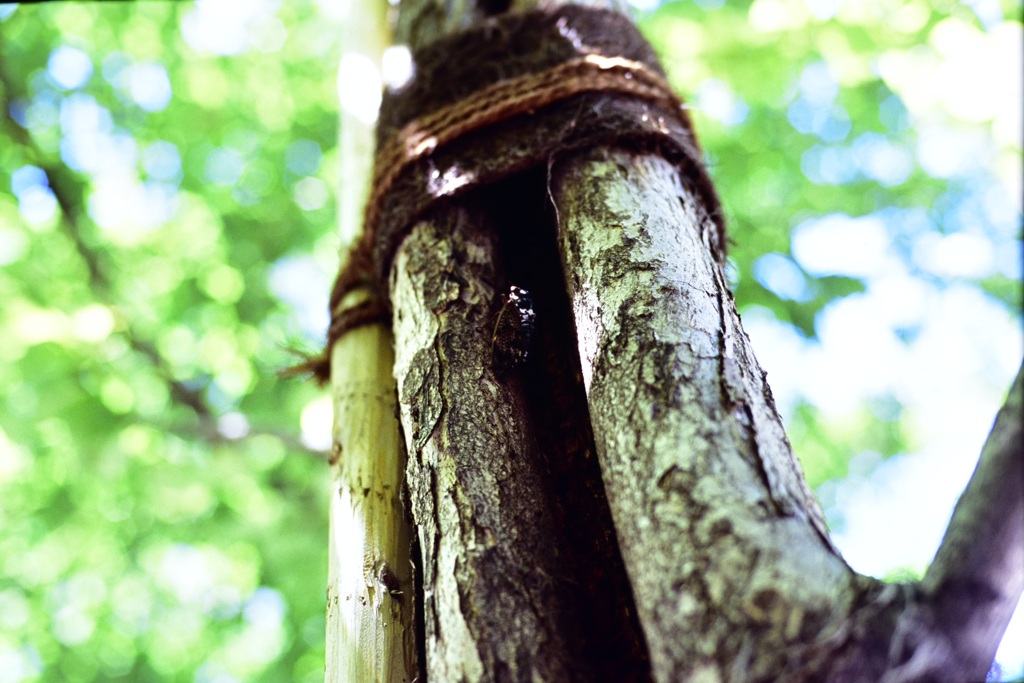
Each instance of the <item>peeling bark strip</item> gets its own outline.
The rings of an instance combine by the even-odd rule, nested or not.
[[[686,109],[670,88],[650,46],[629,20],[618,12],[571,6],[505,15],[434,42],[414,53],[414,78],[400,90],[386,94],[381,111],[373,193],[367,207],[363,236],[347,266],[338,274],[331,296],[332,323],[328,333],[327,352],[305,366],[323,380],[329,373],[329,349],[344,331],[379,317],[388,307],[386,280],[395,250],[415,220],[438,201],[546,163],[556,152],[620,144],[630,149],[656,151],[689,173],[715,221],[717,232],[713,247],[719,259],[724,258],[725,238],[717,196],[702,164],[701,154]],[[377,309],[346,315],[338,305],[350,289],[369,283],[379,294]]]

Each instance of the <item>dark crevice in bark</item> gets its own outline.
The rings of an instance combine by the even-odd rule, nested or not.
[[[413,574],[414,594],[408,598],[413,600],[416,656],[419,669],[416,675],[416,683],[427,683],[426,670],[426,628],[424,602],[425,588],[423,566],[423,557],[418,535],[413,533],[410,556],[412,565]],[[412,520],[408,513],[408,499],[406,495],[403,504],[407,513],[407,523],[412,524]]]
[[[482,191],[480,199],[498,222],[500,265],[508,280],[496,284],[504,292],[511,283],[530,290],[537,317],[532,351],[527,362],[510,380],[524,397],[547,479],[547,497],[562,535],[558,542],[560,576],[555,577],[561,593],[568,596],[560,630],[573,638],[579,663],[586,662],[591,673],[579,672],[581,681],[595,675],[602,680],[647,681],[651,679],[649,657],[637,615],[630,584],[621,557],[599,469],[576,344],[576,334],[557,249],[553,211],[547,199],[545,173],[538,171],[521,175]]]
[[[477,7],[481,14],[485,16],[494,16],[508,11],[512,6],[512,0],[477,0]]]

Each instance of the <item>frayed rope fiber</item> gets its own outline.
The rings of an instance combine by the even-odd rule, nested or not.
[[[390,318],[387,279],[394,253],[413,223],[437,202],[545,163],[561,153],[610,145],[638,152],[657,152],[687,172],[717,228],[716,255],[724,260],[725,232],[718,199],[706,171],[692,125],[682,101],[672,91],[650,46],[626,16],[612,11],[570,5],[501,16],[428,45],[413,55],[414,78],[400,90],[385,93],[379,118],[373,184],[364,219],[364,232],[336,277],[330,300],[331,319],[325,351],[294,369],[294,373],[310,373],[321,381],[329,380],[331,348],[349,329]],[[344,295],[363,286],[375,294],[369,302],[342,311]]]

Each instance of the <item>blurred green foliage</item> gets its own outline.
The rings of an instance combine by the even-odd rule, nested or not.
[[[792,330],[791,338],[816,351],[824,313],[837,302],[859,299],[879,308],[881,298],[906,296],[911,313],[876,315],[911,356],[919,352],[913,341],[933,324],[937,298],[957,287],[981,292],[1014,323],[980,333],[1018,335],[1020,306],[1020,6],[1012,2],[785,0],[697,1],[665,3],[641,13],[638,22],[663,57],[670,78],[687,99],[729,222],[731,283],[741,314],[763,314]],[[803,395],[780,405],[791,440],[813,487],[846,474],[848,459],[867,448],[885,457],[914,450],[914,429],[902,412],[902,398],[886,387],[843,416],[826,415]],[[830,217],[834,225],[848,224],[850,232],[879,226],[883,242],[872,256],[888,264],[864,270],[821,267],[795,253],[794,234]],[[1004,392],[1021,355],[1010,349],[1003,365],[992,391]],[[930,361],[936,364],[960,362],[952,348]],[[973,348],[972,353],[995,354],[992,348]],[[768,378],[778,395],[778,374]],[[978,261],[967,244],[978,244]],[[928,293],[919,301],[914,286]],[[949,247],[940,259],[936,245]],[[808,372],[796,364],[789,372]]]
[[[0,680],[248,681],[321,680],[323,671],[327,530],[324,393],[304,383],[279,381],[274,372],[292,362],[285,348],[317,345],[323,332],[329,277],[336,263],[335,206],[337,25],[314,0],[248,3],[66,3],[0,7],[0,324],[0,630]],[[913,53],[950,17],[976,30],[983,22],[967,7],[950,3],[865,3],[855,17],[816,17],[799,2],[681,2],[641,13],[641,25],[663,54],[671,77],[689,97],[730,219],[732,283],[744,310],[763,309],[813,340],[819,315],[830,303],[866,290],[865,280],[850,274],[808,273],[792,256],[790,233],[802,220],[839,212],[858,217],[887,209],[925,217],[923,231],[956,232],[955,217],[992,182],[986,169],[939,180],[912,163],[901,175],[849,160],[857,140],[889,150],[898,166],[916,140],[902,97],[877,73],[879,55]],[[845,475],[850,455],[864,448],[890,455],[910,448],[897,410],[865,408],[839,421],[803,401],[793,409],[791,434],[814,484]],[[1012,273],[963,278],[1011,307],[1019,305],[1019,288]],[[834,93],[821,101],[811,86],[827,61],[835,75]],[[817,163],[829,155],[840,159],[838,168]]]
[[[280,278],[296,263],[308,262],[322,277],[306,294],[311,312],[323,310],[336,246],[332,193],[337,127],[334,78],[340,47],[312,2],[290,2],[284,7],[239,12],[241,43],[221,56],[183,38],[189,25],[206,20],[192,3],[56,4],[0,8],[0,95],[4,111],[0,134],[0,318],[4,340],[0,345],[0,529],[0,680],[268,680],[323,680],[327,470],[323,453],[301,442],[300,415],[324,393],[305,383],[277,380],[275,372],[293,362],[285,347],[317,344],[321,331],[282,300]]]

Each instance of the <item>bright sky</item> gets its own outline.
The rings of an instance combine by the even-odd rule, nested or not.
[[[792,250],[796,265],[811,275],[846,275],[866,279],[867,291],[832,303],[817,320],[819,341],[807,342],[766,312],[746,312],[744,322],[783,414],[801,399],[840,421],[868,399],[893,395],[902,403],[914,426],[915,451],[884,461],[871,451],[855,455],[847,479],[827,484],[820,490],[838,547],[855,570],[880,577],[898,568],[924,569],[935,553],[954,505],[975,466],[980,450],[1024,354],[1020,322],[975,286],[956,279],[998,275],[1020,280],[1021,148],[1021,29],[1018,23],[1004,22],[997,2],[979,0],[971,3],[987,33],[960,19],[945,19],[932,30],[928,50],[901,51],[881,56],[878,72],[906,106],[919,139],[915,149],[866,134],[849,146],[823,145],[804,158],[804,171],[813,182],[831,184],[866,176],[884,185],[901,183],[915,163],[937,178],[977,177],[974,193],[944,218],[946,234],[928,228],[924,212],[884,211],[865,216],[826,215],[794,225]],[[823,61],[801,77],[801,106],[790,110],[790,123],[825,140],[845,137],[842,121],[818,114],[832,105],[844,67]],[[750,21],[765,31],[779,30],[779,23],[808,21],[808,17],[870,11],[870,7],[840,0],[755,0]],[[805,294],[805,278],[792,261],[771,254],[758,263],[757,279],[779,294],[799,301]],[[997,656],[1005,680],[1024,675],[1024,610],[1018,609]],[[910,249],[898,254],[891,245],[910,234]],[[960,125],[956,122],[988,124],[988,134]]]

